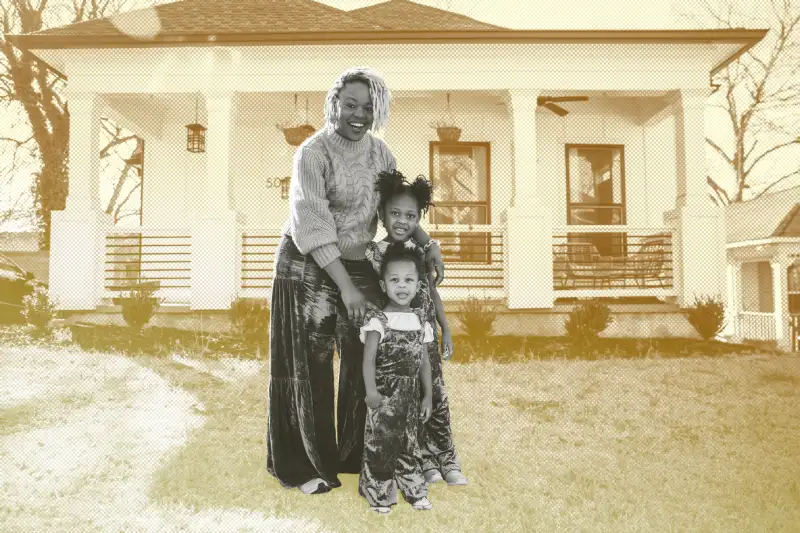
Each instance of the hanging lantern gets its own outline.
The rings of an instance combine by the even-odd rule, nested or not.
[[[187,131],[187,151],[194,153],[201,153],[205,152],[205,133],[207,128],[198,123],[198,99],[196,96],[196,114],[195,123],[186,125]]]

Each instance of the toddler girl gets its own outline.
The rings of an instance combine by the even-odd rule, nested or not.
[[[425,269],[421,280],[419,293],[412,306],[422,308],[425,318],[434,325],[434,341],[428,344],[428,352],[432,375],[432,411],[430,419],[422,428],[419,440],[423,459],[423,472],[428,483],[434,483],[444,479],[450,485],[466,485],[468,480],[462,473],[453,441],[449,404],[443,377],[442,359],[447,360],[452,356],[453,348],[452,337],[442,301],[433,280],[433,271],[429,272],[423,262]],[[367,256],[376,272],[380,273],[381,260],[390,243],[403,242],[407,248],[414,251],[420,258],[424,258],[426,249],[416,244],[412,238],[422,216],[432,204],[432,187],[429,181],[419,175],[412,184],[397,169],[379,173],[377,186],[379,194],[379,215],[388,235],[381,241],[368,243]],[[437,320],[442,330],[442,355],[439,350],[438,330],[435,326]]]
[[[422,459],[418,440],[421,424],[427,421],[431,413],[431,372],[426,344],[434,341],[433,328],[420,309],[411,309],[411,302],[417,293],[423,269],[419,257],[400,242],[386,250],[381,266],[380,285],[389,301],[383,311],[368,308],[365,318],[365,324],[361,329],[361,339],[365,346],[363,366],[367,409],[362,467],[359,482],[359,493],[366,498],[373,510],[380,513],[388,513],[391,506],[397,504],[397,487],[415,510],[428,510],[432,507],[427,497],[427,486],[421,468]]]

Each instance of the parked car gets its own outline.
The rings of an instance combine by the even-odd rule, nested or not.
[[[0,254],[0,322],[17,322],[24,319],[21,313],[23,297],[33,292],[33,285],[46,285],[37,279],[32,272],[27,271],[8,257]]]

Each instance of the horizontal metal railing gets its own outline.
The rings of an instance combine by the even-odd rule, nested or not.
[[[588,289],[639,291],[652,289],[671,290],[673,285],[672,229],[661,227],[640,228],[628,226],[607,226],[571,225],[556,227],[553,232],[553,276],[554,290],[561,291]]]

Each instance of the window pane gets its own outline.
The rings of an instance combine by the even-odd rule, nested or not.
[[[623,185],[623,171],[622,152],[620,148],[597,146],[599,147],[570,147],[568,151],[568,175],[569,185],[568,196],[570,204],[591,204],[603,206],[617,205],[614,209],[602,210],[595,207],[587,210],[570,210],[570,224],[624,224]]]
[[[446,205],[437,205],[431,208],[432,213],[431,222],[435,224],[488,224],[488,210],[486,206],[482,205],[473,205],[451,206]]]
[[[488,200],[488,172],[487,149],[483,146],[450,146],[446,147],[434,147],[434,174],[433,178],[434,192],[434,201],[467,202],[483,202]]]
[[[615,225],[622,224],[622,206],[613,206],[601,207],[597,207],[572,207],[570,210],[569,224],[582,225]]]

